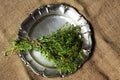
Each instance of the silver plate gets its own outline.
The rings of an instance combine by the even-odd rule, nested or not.
[[[28,34],[31,39],[36,39],[44,35],[46,35],[50,33],[55,31],[65,24],[67,22],[74,25],[80,25],[81,29],[82,35],[83,36],[85,40],[83,44],[83,48],[84,52],[86,55],[87,56],[85,61],[84,62],[86,61],[88,56],[91,51],[92,45],[91,32],[90,27],[86,19],[72,7],[66,4],[53,4],[51,5],[47,5],[39,8],[34,11],[25,19],[21,25],[21,27],[18,34],[19,36],[19,38],[24,38]],[[65,75],[60,74],[58,71],[51,62],[46,61],[42,54],[33,50],[29,51],[23,52],[20,52],[20,56],[23,61],[27,66],[31,68],[33,72],[39,75],[41,75],[45,77],[56,77],[61,76],[63,77]],[[81,63],[79,67],[80,67],[83,63]]]

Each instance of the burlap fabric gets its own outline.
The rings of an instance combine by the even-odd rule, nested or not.
[[[86,62],[81,69],[80,69],[74,74],[64,78],[44,78],[40,76],[35,75],[34,73],[23,64],[21,60],[17,54],[11,56],[5,57],[1,54],[0,55],[0,80],[120,80],[120,51],[119,53],[120,47],[120,0],[0,0],[0,53],[6,48],[11,41],[17,37],[17,33],[20,25],[21,23],[28,15],[31,12],[35,9],[43,5],[57,3],[66,3],[71,5],[77,8],[79,12],[81,12],[91,23],[94,30],[96,44],[95,47],[93,54],[89,61]]]

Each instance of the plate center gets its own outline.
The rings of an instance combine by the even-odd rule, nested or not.
[[[52,32],[54,32],[61,27],[67,22],[72,23],[72,21],[70,21],[70,19],[63,16],[57,15],[48,15],[50,16],[45,16],[42,18],[37,22],[35,24],[31,30],[30,31],[30,36],[32,39],[36,39],[41,37],[42,36],[50,34]],[[31,54],[31,55],[36,61],[37,62],[43,65],[43,66],[50,67],[54,67],[54,64],[51,62],[45,59],[45,58],[41,53],[36,51],[32,51]]]

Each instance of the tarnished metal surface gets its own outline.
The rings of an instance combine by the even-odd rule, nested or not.
[[[81,28],[82,36],[83,36],[85,40],[83,44],[83,49],[85,54],[88,56],[91,51],[92,44],[91,33],[90,26],[85,18],[72,7],[68,5],[64,4],[54,4],[52,5],[47,5],[39,8],[32,12],[21,25],[21,27],[18,34],[20,38],[23,38],[28,34],[31,39],[35,39],[40,37],[41,36],[46,35],[57,30],[58,29],[64,24],[67,22],[74,25],[79,25]],[[25,54],[20,54],[21,58],[27,66],[31,68],[33,72],[39,75],[41,75],[45,77],[54,77],[65,76],[61,74],[58,71],[51,62],[46,61],[42,55],[38,52],[32,50],[30,51],[22,52]],[[82,62],[80,65],[83,64]],[[87,61],[87,58],[86,59]]]

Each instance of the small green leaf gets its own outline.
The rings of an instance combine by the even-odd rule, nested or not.
[[[4,56],[8,56],[8,52],[6,51],[4,51],[2,52]]]

